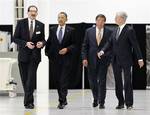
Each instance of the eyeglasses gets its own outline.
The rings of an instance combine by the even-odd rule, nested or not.
[[[33,12],[37,13],[37,11],[35,10],[29,10],[29,12]]]

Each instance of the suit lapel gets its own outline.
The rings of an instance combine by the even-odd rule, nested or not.
[[[103,35],[101,39],[101,41],[99,45],[102,44],[102,43],[106,37],[107,35],[107,33],[105,27],[104,27],[103,31]]]
[[[30,39],[29,28],[28,20],[27,17],[24,23],[24,30],[26,31],[27,35],[27,39]]]
[[[59,41],[57,35],[57,30],[58,26],[55,26],[54,29],[54,34],[55,32],[54,36],[54,40],[59,44]]]
[[[96,46],[98,46],[96,38],[96,27],[93,27],[92,33],[95,33],[91,35],[93,35],[93,38],[92,36],[93,40],[93,41]]]
[[[67,33],[68,35],[69,29],[67,25],[66,25],[64,34],[63,38],[62,43],[63,44],[67,38]]]
[[[34,38],[34,37],[36,34],[37,27],[38,25],[36,19],[35,21],[35,28],[34,29],[32,38]]]
[[[38,28],[40,28],[38,24],[37,20],[35,20],[35,27],[33,33],[32,39],[36,37],[33,37],[37,34],[35,33],[41,29]]]

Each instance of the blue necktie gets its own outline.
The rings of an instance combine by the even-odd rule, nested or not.
[[[62,26],[59,31],[58,36],[59,43],[61,43],[63,38],[62,33],[63,35]]]

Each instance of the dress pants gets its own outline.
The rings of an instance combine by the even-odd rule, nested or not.
[[[55,81],[58,93],[59,99],[58,98],[59,102],[59,103],[63,103],[67,101],[68,88],[69,78],[71,70],[71,66],[70,66],[71,64],[66,61],[64,56],[64,59],[63,56],[59,56],[61,57],[55,61],[54,64],[55,70],[53,71],[55,71],[54,75],[56,79]]]
[[[115,80],[115,88],[116,96],[119,102],[118,101],[118,105],[123,105],[125,102],[126,106],[132,106],[133,104],[133,90],[132,83],[131,70],[131,66],[129,67],[124,67],[117,63],[117,61],[116,61],[114,62],[113,63],[113,69]],[[122,70],[124,74],[124,80],[122,78]],[[123,94],[123,88],[125,92],[125,97]],[[123,82],[123,80],[124,81],[124,85]]]
[[[36,74],[39,62],[34,61],[36,60],[32,60],[28,62],[23,62],[19,61],[19,66],[20,74],[24,90],[24,106],[27,106],[29,104],[33,104],[34,102],[33,92],[34,92],[36,81]]]
[[[105,103],[106,91],[106,77],[108,65],[106,64],[98,64],[96,69],[90,70],[89,68],[88,71],[88,76],[90,88],[91,88],[94,100],[95,101],[99,102],[98,103],[103,105]]]

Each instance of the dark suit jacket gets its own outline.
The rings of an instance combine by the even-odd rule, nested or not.
[[[109,49],[108,48],[105,54],[102,58],[103,59],[99,60],[97,56],[97,52],[102,49],[111,35],[112,32],[107,28],[105,26],[104,29],[103,37],[98,47],[98,44],[97,46],[96,35],[96,27],[92,27],[88,29],[87,29],[85,33],[84,41],[82,45],[82,58],[83,60],[86,59],[88,60],[88,68],[92,70],[92,69],[96,69],[96,68],[98,61],[101,61],[103,64],[109,64],[110,62],[111,54],[111,50]]]
[[[115,29],[111,37],[107,43],[102,50],[105,52],[105,51],[108,47],[112,46],[113,54],[113,61],[116,60],[117,60],[118,63],[124,67],[127,67],[132,66],[133,62],[132,56],[133,54],[133,49],[134,49],[137,59],[142,59],[142,55],[137,41],[136,36],[134,29],[130,26],[129,25],[125,25],[122,31],[121,32],[119,37],[117,41],[116,38],[117,29]]]
[[[30,41],[34,43],[35,44],[40,41],[42,41],[44,45],[45,43],[44,27],[44,24],[36,20],[35,23],[35,27],[33,35],[31,40],[30,39],[29,34],[28,19],[27,18],[23,19],[19,21],[18,21],[14,35],[13,39],[14,41],[19,47],[18,60],[23,62],[27,62],[32,59],[33,59],[38,62],[42,61],[41,60],[41,49],[36,48],[36,47],[33,49],[29,49],[29,48],[25,46],[27,42],[29,42]]]
[[[58,26],[54,26],[50,28],[49,35],[49,37],[46,43],[45,52],[45,54],[49,57],[50,61],[56,62],[57,63],[59,59],[63,59],[61,60],[63,61],[65,65],[71,66],[72,56],[73,53],[76,52],[76,43],[77,43],[76,41],[75,32],[73,28],[66,25],[65,30],[65,32],[63,38],[62,43],[60,44],[57,38],[57,34],[56,34]],[[67,48],[68,50],[68,52],[64,55],[63,56],[59,54],[59,50],[63,49],[61,48]]]

